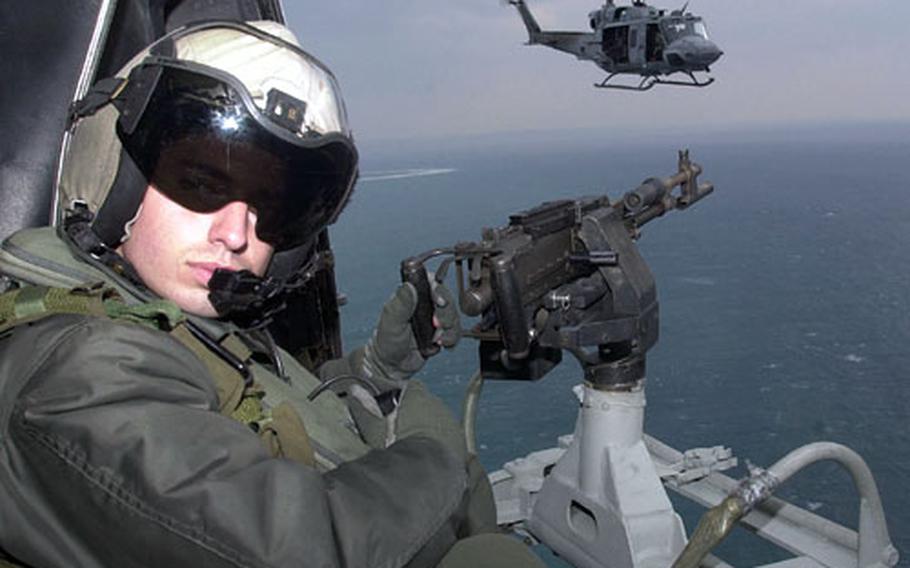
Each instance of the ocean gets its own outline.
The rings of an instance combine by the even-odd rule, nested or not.
[[[603,194],[616,198],[648,177],[674,174],[677,149],[686,145],[717,190],[688,211],[672,213],[645,226],[639,245],[655,276],[660,300],[660,341],[648,354],[646,432],[679,449],[722,444],[731,448],[742,466],[727,474],[743,477],[746,462],[766,467],[797,446],[822,439],[846,444],[860,453],[870,465],[882,494],[892,539],[904,556],[900,566],[910,566],[910,494],[903,485],[910,479],[910,229],[910,125],[817,125],[706,133],[678,132],[657,136],[588,131],[547,133],[536,132],[445,140],[370,142],[362,144],[362,177],[351,203],[331,233],[338,262],[339,287],[350,299],[342,311],[345,347],[356,347],[369,337],[382,305],[397,285],[400,260],[428,249],[480,238],[481,228],[505,225],[510,214],[556,198]],[[486,383],[477,424],[481,460],[490,471],[513,458],[554,445],[558,436],[572,432],[577,406],[570,387],[580,382],[580,368],[569,358],[538,383]],[[844,470],[825,462],[806,469],[780,488],[777,495],[855,529],[858,517],[857,496]],[[432,358],[419,376],[459,414],[464,387],[477,365],[476,343],[467,338],[454,350]],[[788,557],[739,528],[716,552],[733,565],[748,566]],[[677,501],[690,533],[703,509]],[[565,565],[544,553],[552,567]]]

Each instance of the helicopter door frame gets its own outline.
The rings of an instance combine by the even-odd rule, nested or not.
[[[614,69],[619,66],[628,66],[629,62],[629,35],[630,25],[626,23],[607,25],[602,29],[602,48],[604,53],[612,62]]]
[[[659,66],[664,62],[663,53],[666,43],[665,37],[659,23],[654,21],[646,23],[645,36],[645,57],[646,63],[650,66]]]
[[[643,69],[647,66],[645,53],[646,41],[646,28],[644,23],[635,23],[629,24],[628,41],[628,62],[634,67]]]

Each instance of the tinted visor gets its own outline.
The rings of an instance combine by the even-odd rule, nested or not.
[[[318,133],[307,126],[307,103],[276,90],[269,91],[265,110],[256,107],[245,88],[229,75],[202,65],[158,59],[138,66],[130,75],[117,127],[119,140],[150,184],[181,206],[200,213],[211,213],[234,201],[246,202],[257,212],[256,235],[280,251],[305,243],[336,218],[348,197],[356,177],[357,153],[347,132]]]

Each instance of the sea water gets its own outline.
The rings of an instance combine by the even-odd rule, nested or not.
[[[794,130],[786,128],[695,136],[625,137],[603,133],[529,133],[510,136],[364,144],[361,181],[345,214],[332,231],[340,288],[350,300],[342,310],[345,346],[354,347],[368,339],[383,303],[399,283],[398,262],[424,250],[480,238],[481,227],[504,226],[510,214],[552,199],[605,193],[617,197],[649,177],[675,173],[677,146],[687,145],[717,191],[688,211],[670,214],[646,226],[639,245],[656,278],[660,303],[660,341],[648,354],[646,432],[679,449],[722,444],[731,448],[740,461],[767,467],[796,446],[823,439],[846,444],[863,455],[877,478],[894,542],[904,556],[901,566],[910,566],[910,423],[910,139],[910,127],[870,126]],[[536,383],[486,383],[477,422],[480,457],[490,471],[516,457],[554,445],[558,436],[572,432],[578,406],[570,387],[580,382],[580,367],[567,356],[561,366]],[[830,462],[809,467],[779,489],[779,496],[855,529],[858,515],[857,495],[845,471]],[[457,349],[432,358],[420,376],[459,413],[464,387],[477,365],[476,343],[466,338]],[[734,565],[747,566],[788,557],[739,528],[716,553]],[[674,498],[691,533],[703,509]],[[746,474],[742,467],[726,473],[738,478]],[[558,559],[546,556],[552,566],[564,565]]]

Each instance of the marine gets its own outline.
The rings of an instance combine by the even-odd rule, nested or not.
[[[403,284],[384,307],[375,334],[365,346],[312,372],[275,345],[264,326],[282,305],[282,294],[305,279],[319,259],[314,238],[342,212],[357,178],[357,154],[338,85],[330,69],[302,49],[290,30],[276,23],[209,22],[175,30],[136,56],[118,75],[98,82],[72,110],[71,140],[62,169],[57,226],[19,231],[4,243],[0,263],[5,290],[0,306],[0,564],[37,567],[172,566],[538,566],[540,562],[518,542],[497,532],[491,490],[476,457],[466,451],[460,427],[443,403],[412,377],[424,364],[408,325],[417,300],[413,287]],[[450,293],[436,290],[438,342],[448,347],[457,341],[458,323]]]

